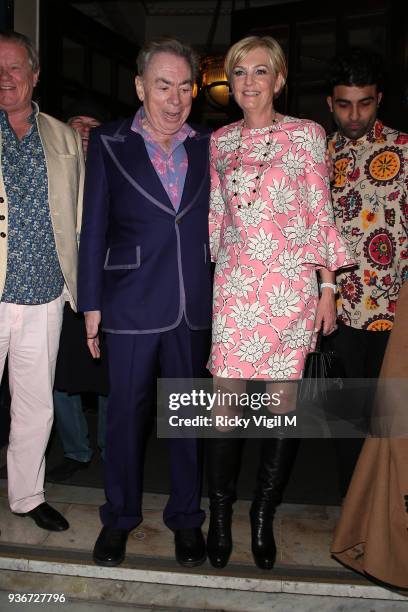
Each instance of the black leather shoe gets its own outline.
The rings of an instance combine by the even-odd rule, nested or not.
[[[103,527],[94,546],[93,554],[93,558],[96,564],[98,565],[110,567],[116,566],[121,564],[125,558],[126,546],[128,535],[128,530],[105,527]]]
[[[181,565],[185,567],[193,567],[201,565],[206,559],[206,555],[205,544],[202,532],[200,528],[175,529],[175,553],[176,561]]]
[[[69,524],[65,518],[56,510],[47,503],[44,502],[27,513],[18,513],[18,516],[26,517],[27,516],[33,519],[37,526],[43,529],[51,531],[64,531],[69,528]]]
[[[54,483],[62,482],[70,478],[74,474],[79,471],[85,469],[90,465],[90,461],[86,462],[82,462],[66,457],[55,467],[49,471],[46,475],[46,480],[50,482],[56,482]]]

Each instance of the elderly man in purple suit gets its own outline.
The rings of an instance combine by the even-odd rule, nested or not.
[[[209,197],[208,134],[187,124],[197,63],[191,49],[175,39],[162,39],[144,46],[138,57],[137,95],[143,104],[134,117],[93,129],[89,142],[79,265],[79,307],[85,314],[88,346],[94,358],[99,356],[98,331],[100,323],[107,339],[110,379],[105,458],[105,483],[106,501],[100,512],[103,527],[94,548],[94,560],[98,565],[115,566],[124,560],[128,533],[142,521],[141,503],[145,420],[152,407],[152,395],[159,367],[162,378],[187,378],[204,376],[208,350],[211,309],[211,287],[208,242],[208,201]],[[174,533],[176,561],[189,568],[203,563],[206,557],[201,527],[205,515],[200,508],[201,468],[199,442],[194,439],[169,439],[171,489],[163,520]]]

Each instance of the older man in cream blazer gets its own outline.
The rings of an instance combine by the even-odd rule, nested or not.
[[[30,41],[20,33],[0,33],[0,123],[1,145],[0,203],[0,377],[8,354],[11,401],[11,425],[7,457],[9,502],[12,511],[22,516],[30,516],[40,528],[61,532],[69,527],[66,519],[44,501],[45,452],[53,420],[53,382],[64,302],[67,298],[75,309],[76,303],[77,234],[79,225],[84,167],[80,138],[70,127],[41,112],[31,98],[39,73],[38,56]]]

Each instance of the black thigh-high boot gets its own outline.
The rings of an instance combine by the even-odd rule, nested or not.
[[[255,563],[260,569],[271,569],[274,565],[276,557],[276,546],[273,531],[273,520],[276,508],[282,501],[283,493],[290,475],[299,445],[299,439],[293,438],[277,438],[263,439],[254,500],[251,506],[250,513],[252,544],[252,551]]]
[[[232,549],[232,535],[231,531],[232,517],[232,505],[236,499],[236,483],[239,471],[242,443],[242,439],[230,437],[226,434],[224,438],[211,438],[207,440],[207,456],[208,490],[210,505],[210,519],[207,540],[207,554],[212,566],[219,568],[225,567],[229,559]]]

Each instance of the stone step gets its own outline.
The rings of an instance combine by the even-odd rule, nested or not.
[[[175,609],[246,610],[261,610],[266,600],[274,594],[306,595],[310,596],[356,598],[402,602],[407,599],[405,595],[374,585],[363,578],[344,569],[278,567],[271,572],[263,572],[254,567],[233,564],[222,570],[217,570],[206,564],[200,567],[186,570],[177,566],[170,559],[157,559],[128,555],[125,563],[119,567],[107,568],[97,566],[90,560],[89,555],[79,551],[9,545],[2,544],[0,548],[0,589],[23,592],[64,593],[71,598],[122,604],[167,606]]]
[[[38,528],[30,518],[23,519],[12,514],[8,508],[6,482],[0,480],[0,591],[26,593],[64,593],[70,600],[92,602],[119,607],[127,605],[138,609],[199,610],[229,610],[257,612],[263,610],[327,610],[323,605],[326,600],[334,605],[330,610],[345,609],[371,610],[360,606],[348,608],[356,601],[375,604],[375,612],[393,612],[406,605],[404,595],[377,586],[336,563],[330,556],[330,543],[339,512],[339,507],[284,504],[279,508],[274,522],[278,551],[276,566],[271,572],[263,572],[254,566],[250,550],[249,503],[241,500],[235,504],[233,522],[234,550],[227,568],[217,571],[207,562],[199,568],[183,569],[175,563],[173,534],[163,525],[162,511],[167,500],[166,496],[151,494],[144,495],[144,522],[129,535],[125,562],[118,568],[97,567],[92,560],[92,549],[100,529],[98,506],[103,502],[103,491],[97,489],[59,485],[47,485],[47,500],[69,519],[71,528],[65,532],[53,533]],[[203,508],[208,509],[208,500],[203,499]],[[302,598],[302,605],[296,604],[297,598]],[[277,601],[281,607],[274,607]]]

